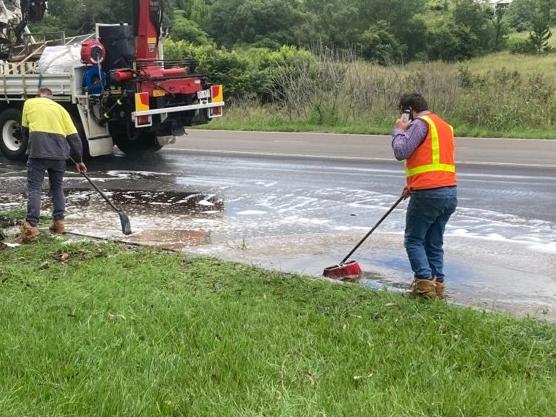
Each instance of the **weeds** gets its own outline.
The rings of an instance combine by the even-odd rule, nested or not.
[[[556,137],[556,92],[552,77],[537,71],[521,71],[512,67],[484,70],[474,70],[469,66],[438,63],[413,64],[409,66],[392,66],[386,67],[364,63],[349,55],[340,57],[331,53],[321,53],[316,61],[299,61],[294,65],[278,67],[271,84],[275,86],[272,102],[263,104],[252,97],[250,101],[233,100],[226,119],[212,123],[214,128],[234,128],[272,130],[319,130],[344,131],[354,133],[388,133],[397,112],[397,103],[402,93],[410,91],[420,92],[426,97],[432,110],[442,115],[456,127],[456,134],[485,134],[491,136],[502,136],[537,135],[541,137]]]

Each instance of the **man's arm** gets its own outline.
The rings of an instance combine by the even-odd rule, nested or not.
[[[392,135],[392,146],[396,159],[401,161],[410,157],[411,155],[424,140],[426,138],[428,131],[428,127],[427,123],[419,119],[417,119],[412,122],[407,130],[398,128],[394,128]]]
[[[21,132],[24,140],[28,141],[29,137],[29,126],[28,113],[28,109],[27,102],[25,102],[23,108],[22,115],[21,128]]]
[[[70,146],[70,156],[74,161],[78,162],[82,162],[83,156],[83,148],[80,136],[76,133],[68,136],[66,138]]]

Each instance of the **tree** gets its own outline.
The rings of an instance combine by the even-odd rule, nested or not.
[[[194,44],[207,44],[211,42],[207,33],[202,30],[196,22],[186,18],[185,16],[185,12],[181,10],[176,10],[174,13],[174,18],[170,30],[170,37],[175,40],[184,40]]]
[[[294,29],[303,22],[303,17],[297,8],[297,0],[216,0],[210,10],[210,18],[207,26],[209,34],[220,44],[226,46],[233,46],[237,44],[249,44],[262,41],[269,42],[273,41],[279,44],[295,44],[299,42]]]
[[[519,32],[529,31],[537,17],[539,5],[539,0],[513,0],[509,7],[508,7],[505,19],[511,28]],[[547,0],[543,2],[548,9],[556,9],[556,0]],[[550,25],[556,24],[556,14],[551,12],[550,15]]]
[[[303,42],[306,46],[310,46],[316,43],[322,43],[328,47],[337,48],[350,48],[357,42],[361,33],[373,22],[367,22],[365,26],[360,24],[361,18],[360,9],[356,0],[329,0],[324,2],[321,0],[305,0],[303,3],[303,11],[310,17],[308,30],[305,31],[312,36],[304,36]]]
[[[381,64],[386,65],[402,62],[405,50],[392,33],[386,22],[381,21],[371,27],[360,36],[359,46],[362,56],[367,60]]]
[[[490,5],[472,0],[457,0],[453,12],[453,20],[456,26],[460,28],[459,32],[469,41],[474,43],[466,46],[472,51],[471,56],[479,55],[479,54],[490,51],[494,48],[495,40],[495,26],[493,23],[495,19],[493,10]]]
[[[529,36],[529,40],[536,50],[537,54],[541,54],[549,49],[549,45],[548,42],[552,35],[550,28],[551,19],[550,18],[551,4],[550,0],[538,0],[535,10],[535,15],[532,22],[532,28]]]
[[[457,25],[452,20],[448,20],[433,29],[430,30],[427,36],[427,54],[429,58],[433,60],[454,61],[458,61],[468,59],[474,56],[476,52],[473,45],[476,45],[477,39],[468,27]]]
[[[504,18],[505,14],[505,10],[502,8],[496,8],[495,12],[494,27],[495,31],[494,50],[497,51],[501,50],[506,44],[508,37],[509,32],[507,24]]]
[[[209,15],[209,8],[205,1],[206,0],[192,0],[190,12],[190,20],[196,22],[199,26],[203,27],[207,23]]]
[[[358,23],[361,32],[369,28],[369,26],[382,21],[387,22],[391,32],[403,48],[404,52],[404,59],[410,59],[422,52],[426,50],[426,34],[427,30],[424,20],[421,16],[426,10],[426,0],[357,0],[358,17],[361,23]]]

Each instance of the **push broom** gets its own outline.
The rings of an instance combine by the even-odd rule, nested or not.
[[[127,214],[122,209],[115,206],[112,202],[106,195],[89,177],[85,172],[79,172],[102,197],[109,205],[119,216],[120,220],[122,233],[125,235],[130,235],[132,232],[129,218]],[[76,164],[75,160],[70,157],[71,160]]]
[[[347,255],[338,265],[331,266],[324,269],[323,276],[330,278],[339,280],[352,281],[359,279],[362,273],[362,270],[358,262],[353,260],[348,262],[349,259],[353,254],[365,241],[392,212],[406,197],[403,193],[402,195],[384,215]]]

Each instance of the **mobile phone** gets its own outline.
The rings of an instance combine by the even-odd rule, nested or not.
[[[402,115],[401,117],[403,122],[407,123],[410,121],[411,117],[411,109],[407,108],[403,110]]]

